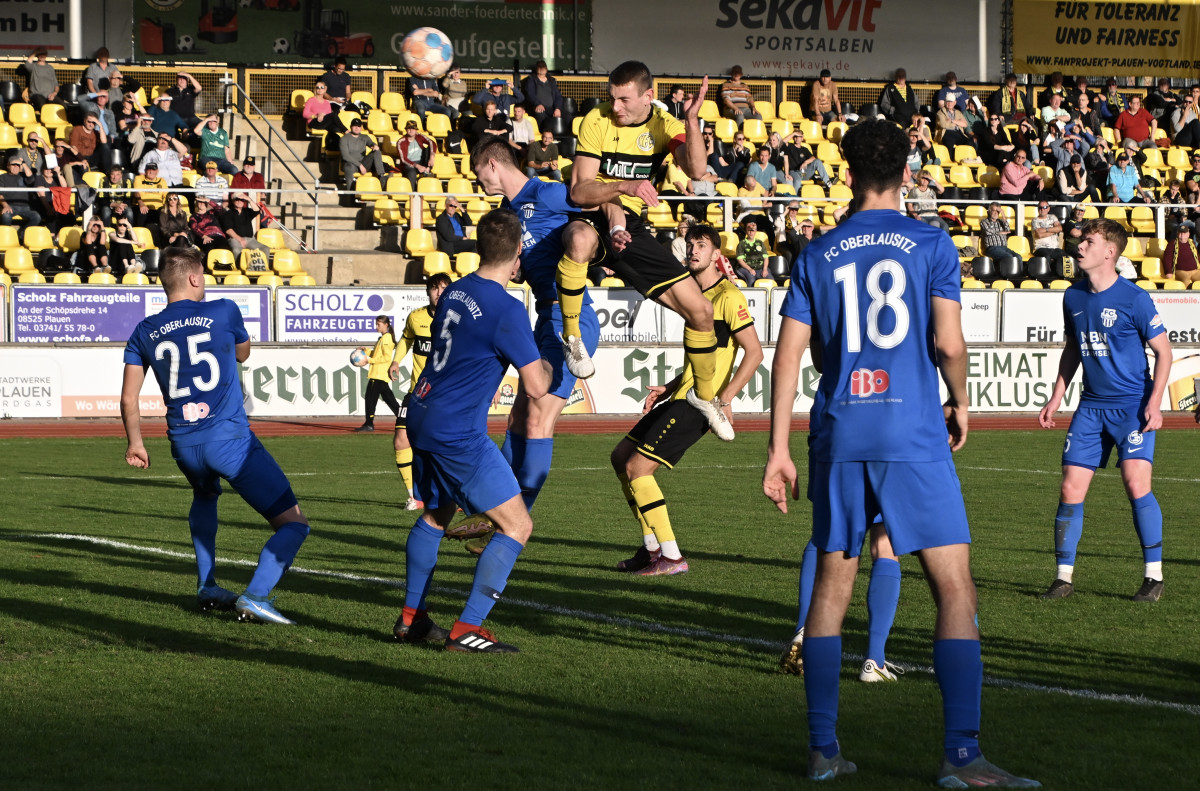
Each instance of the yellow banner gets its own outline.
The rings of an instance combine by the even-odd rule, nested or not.
[[[1046,75],[1059,70],[1068,75],[1103,76],[1159,76],[1193,78],[1200,76],[1200,0],[1174,0],[1170,2],[1115,2],[1111,0],[1080,2],[1057,0],[1013,0],[1014,37],[1013,44],[1014,72]]]

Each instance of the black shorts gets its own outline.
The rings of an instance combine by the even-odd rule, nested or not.
[[[395,427],[398,430],[402,430],[406,428],[406,420],[407,412],[411,397],[411,393],[407,393],[403,398],[396,416]]]
[[[600,244],[604,252],[603,259],[595,262],[612,269],[616,276],[648,298],[655,299],[675,284],[690,276],[688,271],[655,237],[650,228],[634,215],[626,214],[626,229],[633,239],[619,255],[611,248],[607,218],[602,211],[588,211],[575,217],[593,226],[600,238]]]
[[[672,468],[681,460],[686,451],[710,430],[704,414],[683,400],[672,400],[654,406],[626,435],[635,445],[635,450],[646,458]]]

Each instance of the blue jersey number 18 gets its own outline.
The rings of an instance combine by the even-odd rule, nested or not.
[[[885,259],[873,264],[867,274],[864,284],[871,299],[866,315],[868,340],[879,349],[890,349],[899,345],[907,334],[910,323],[908,308],[902,299],[907,284],[904,268],[897,261]],[[845,308],[845,335],[848,352],[861,352],[860,310],[857,284],[856,263],[850,263],[834,269],[834,280],[842,285]],[[891,308],[895,317],[895,325],[889,333],[882,333],[879,326],[880,315],[884,308]],[[886,274],[891,276],[891,286],[885,291],[880,286],[881,277]]]

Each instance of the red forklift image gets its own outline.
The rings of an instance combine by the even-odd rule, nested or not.
[[[294,51],[303,57],[335,57],[339,55],[358,55],[371,58],[375,51],[372,35],[365,33],[350,34],[348,12],[341,10],[325,10],[321,0],[305,0],[303,29],[295,34]]]
[[[197,37],[211,42],[215,44],[223,44],[237,42],[238,36],[237,0],[201,0],[201,14],[199,18]]]

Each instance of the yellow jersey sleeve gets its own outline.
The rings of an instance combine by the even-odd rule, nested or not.
[[[714,317],[725,322],[728,327],[731,337],[747,327],[755,325],[753,319],[749,313],[747,301],[744,294],[733,283],[730,288],[724,288],[714,305]]]
[[[593,108],[582,121],[578,140],[577,155],[599,159],[597,180],[603,183],[636,180],[658,181],[662,171],[663,162],[685,139],[685,127],[683,122],[656,106],[652,106],[650,114],[643,123],[619,127],[613,119],[611,101]],[[621,202],[627,210],[635,214],[641,213],[645,203],[639,198],[622,195]]]

